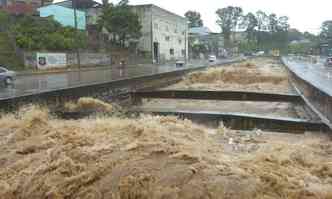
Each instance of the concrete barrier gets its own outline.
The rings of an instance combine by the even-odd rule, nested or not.
[[[285,58],[281,58],[282,62],[287,68],[289,73],[289,79],[292,84],[293,87],[304,100],[309,107],[320,117],[322,121],[332,129],[332,97],[330,94],[325,92],[321,89],[317,87],[309,81],[305,79],[298,74],[294,71],[288,66],[286,60],[285,62]]]

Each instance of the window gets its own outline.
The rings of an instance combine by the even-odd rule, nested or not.
[[[170,55],[174,55],[174,49],[170,49]]]
[[[154,23],[154,28],[157,29],[158,29],[158,23]]]
[[[182,44],[182,40],[180,39],[178,40],[179,44]]]
[[[168,36],[166,36],[165,39],[166,41],[170,41],[170,37]]]
[[[165,29],[167,30],[165,31],[169,31],[169,28],[167,24]]]
[[[186,54],[186,50],[182,49],[181,54],[182,52],[182,56],[185,56]]]
[[[179,31],[176,29],[175,28],[174,33],[177,33]]]
[[[183,30],[182,35],[185,35],[185,31],[184,32]]]

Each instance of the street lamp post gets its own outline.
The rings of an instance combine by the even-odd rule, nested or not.
[[[188,54],[187,56],[188,52],[188,37],[187,39],[188,35],[188,31],[189,23],[191,22],[187,21],[186,23],[185,36],[185,64],[187,64]]]
[[[80,76],[80,68],[81,70],[80,58],[79,45],[78,30],[77,13],[77,0],[72,0],[72,5],[74,12],[74,21],[75,31],[75,35],[76,51],[77,62],[79,73],[79,78]]]

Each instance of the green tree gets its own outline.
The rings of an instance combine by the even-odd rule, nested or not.
[[[327,20],[329,21],[325,21],[322,23],[320,35],[321,40],[325,42],[328,42],[331,47],[332,45],[332,20]]]
[[[128,0],[121,0],[118,4],[114,5],[115,4],[110,4],[104,8],[101,16],[99,22],[98,20],[99,27],[104,27],[112,36],[112,43],[114,43],[121,47],[125,47],[126,41],[134,40],[138,40],[141,36],[141,25],[138,19],[138,15],[134,13],[128,5]]]
[[[256,30],[258,26],[258,21],[256,17],[253,13],[249,12],[245,17],[244,15],[243,26],[247,34],[247,41],[251,43],[254,42],[256,42],[256,34],[257,30]]]
[[[279,49],[281,52],[285,52],[287,51],[288,41],[288,36],[289,28],[290,26],[288,22],[289,18],[286,16],[282,16],[278,18],[277,17],[277,21],[276,32],[272,32],[272,40],[275,41],[274,47]]]
[[[203,20],[201,18],[201,14],[199,12],[193,11],[190,10],[185,13],[185,17],[187,18],[189,22],[189,26],[190,28],[195,27],[202,27],[203,25]]]
[[[310,52],[314,47],[312,43],[311,43],[292,43],[288,45],[288,53],[297,54],[303,54],[312,53]]]
[[[0,10],[0,31],[7,31],[9,27],[10,24],[9,19],[10,21],[10,17],[9,15],[6,11]]]
[[[264,37],[266,37],[266,35],[265,31],[267,30],[268,22],[268,17],[266,13],[260,10],[256,12],[256,18],[258,23],[257,24],[257,31],[256,36],[257,40],[257,44],[259,48],[262,48]]]
[[[234,31],[239,23],[243,12],[242,9],[243,8],[238,7],[228,6],[228,7],[220,9],[217,10],[216,13],[218,17],[217,23],[220,27],[222,31],[224,38],[226,47],[229,47],[231,43],[231,37],[232,31]]]
[[[277,32],[278,24],[278,19],[276,14],[273,13],[269,15],[268,18],[268,31],[272,33]]]
[[[71,27],[63,27],[57,22],[52,19],[44,19],[26,16],[18,18],[16,23],[12,26],[10,31],[15,33],[15,38],[17,45],[21,48],[29,50],[72,50],[76,48],[76,47],[83,48],[86,46],[86,35],[84,31],[78,31],[78,41],[75,40],[75,29]]]
[[[277,32],[278,31],[288,32],[289,30],[289,26],[290,28],[289,22],[288,24],[289,18],[286,16],[282,16],[278,18]]]

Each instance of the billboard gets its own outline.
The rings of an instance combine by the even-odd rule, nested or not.
[[[43,69],[58,68],[62,68],[67,66],[67,64],[66,53],[37,53],[37,65],[38,69]]]

